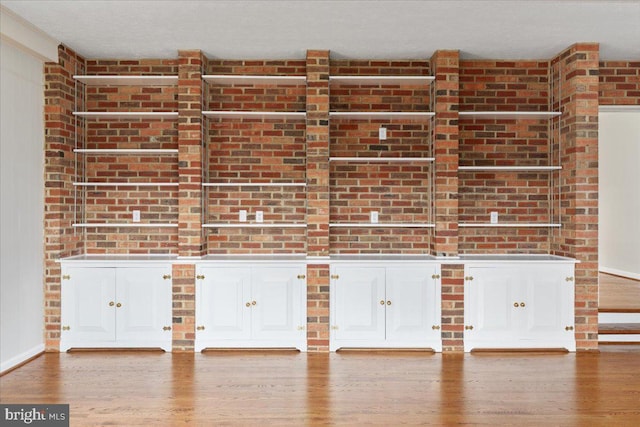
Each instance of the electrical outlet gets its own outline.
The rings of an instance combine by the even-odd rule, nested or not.
[[[263,211],[256,211],[255,218],[256,222],[259,223],[263,223],[264,219],[264,215]]]
[[[133,222],[140,222],[141,218],[141,214],[140,210],[133,210],[132,214],[132,218]]]
[[[247,210],[239,210],[239,215],[238,220],[241,222],[246,222],[247,220]]]
[[[371,211],[370,214],[370,222],[373,224],[377,224],[379,219],[379,213],[376,211]]]
[[[490,214],[490,223],[493,224],[497,224],[498,222],[498,212],[496,211],[491,211]]]
[[[379,130],[379,140],[386,140],[387,138],[387,129],[384,127],[380,127]]]

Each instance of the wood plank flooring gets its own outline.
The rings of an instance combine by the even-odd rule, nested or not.
[[[448,354],[370,352],[316,354],[277,352],[217,352],[201,354],[120,351],[47,354],[0,378],[0,402],[5,403],[71,403],[71,426],[123,425],[170,426],[246,426],[385,425],[487,426],[506,425],[531,426],[640,426],[640,352],[609,351],[601,353],[537,354],[508,353]]]
[[[612,275],[604,273],[599,273],[599,307],[600,311],[621,311],[636,310],[640,311],[640,281]]]

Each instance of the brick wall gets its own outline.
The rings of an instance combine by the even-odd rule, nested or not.
[[[498,212],[499,222],[512,223],[554,223],[554,195],[557,191],[551,185],[557,172],[479,171],[460,170],[459,175],[459,222],[464,223],[489,223],[491,210]],[[545,61],[503,61],[473,60],[460,62],[460,111],[550,111],[554,106],[554,82],[549,73],[549,63]],[[460,133],[459,160],[460,166],[557,166],[557,155],[554,151],[554,119],[470,118],[461,114],[459,124]],[[465,228],[459,228],[459,253],[549,253],[550,228]]]
[[[640,61],[600,61],[599,66],[599,105],[640,105]]]
[[[330,163],[330,223],[368,223],[370,212],[378,211],[380,223],[432,223],[432,164],[423,162],[391,163],[378,162],[358,163],[336,161]],[[431,144],[431,121],[427,119],[408,120],[402,119],[352,119],[333,117],[330,122],[330,157],[404,157],[419,158],[432,157]],[[417,112],[431,111],[431,86],[423,84],[393,84],[332,82],[330,89],[330,111]],[[331,227],[330,250],[333,254],[343,253],[429,253],[431,228],[387,228]],[[385,61],[331,60],[331,75],[430,75],[429,62],[416,60],[398,61]],[[381,126],[387,128],[387,140],[379,140],[378,131]]]
[[[57,350],[60,337],[60,266],[57,259],[83,253],[82,233],[72,227],[76,216],[74,200],[74,154],[75,128],[72,112],[74,108],[74,86],[73,75],[84,71],[85,60],[64,46],[59,46],[59,63],[46,63],[44,67],[44,81],[45,160],[44,171],[45,176],[44,248],[45,271],[44,284],[44,306],[45,344],[47,350]]]
[[[586,43],[574,45],[562,52],[552,61],[554,69],[558,70],[562,78],[562,89],[561,94],[563,113],[561,121],[561,154],[563,168],[560,175],[561,193],[562,197],[560,210],[562,227],[552,240],[552,253],[577,258],[580,262],[575,269],[575,306],[576,342],[578,350],[595,350],[598,346],[598,167],[598,133],[599,45]]]
[[[154,223],[178,223],[178,187],[142,185],[138,187],[125,186],[111,187],[98,186],[78,187],[78,201],[84,205],[76,222],[89,223],[132,223],[133,210],[140,210],[141,224]],[[78,118],[78,148],[93,149],[178,149],[177,121],[170,119],[132,119]],[[75,181],[121,183],[178,183],[178,163],[176,154],[99,154],[78,154],[78,161],[83,167],[79,168]],[[136,111],[147,111],[168,112],[177,111],[177,86],[142,86],[84,85],[77,83],[78,102],[75,108],[79,111],[111,111],[115,112]],[[78,231],[84,234],[85,250],[87,254],[156,254],[177,253],[178,232],[176,228],[158,227],[145,228],[89,227]],[[177,60],[149,59],[145,60],[87,60],[86,75],[177,75]]]
[[[305,119],[239,118],[207,119],[207,151],[206,181],[210,183],[278,183],[283,184],[306,183]],[[263,211],[265,224],[304,224],[306,220],[306,200],[304,187],[290,186],[238,186],[231,187],[208,187],[205,198],[207,223],[238,224],[239,210],[247,211],[247,223],[255,223],[256,211]],[[304,112],[306,107],[306,88],[304,83],[232,83],[228,84],[209,82],[207,86],[205,110]],[[207,251],[212,254],[229,253],[306,253],[306,228],[208,228],[207,233]],[[224,74],[306,76],[306,62],[297,60],[255,61],[209,60],[208,74]]]
[[[45,318],[48,349],[56,349],[59,338],[60,273],[56,258],[82,253],[172,253],[187,256],[233,253],[302,253],[316,258],[339,253],[422,253],[454,255],[461,253],[551,253],[576,257],[581,261],[576,272],[576,335],[580,350],[597,348],[597,99],[614,104],[634,102],[638,63],[601,63],[599,93],[597,45],[576,45],[550,61],[460,61],[458,51],[439,51],[428,61],[365,61],[329,60],[329,51],[308,51],[306,61],[248,61],[208,60],[198,51],[181,51],[176,60],[86,60],[61,47],[59,64],[46,64],[45,112],[46,128]],[[321,260],[307,267],[308,307],[307,332],[310,352],[329,350],[329,266]],[[195,310],[194,265],[173,266],[173,326],[174,350],[193,349]],[[464,282],[461,264],[442,267],[442,335],[444,351],[462,351]],[[179,87],[88,87],[85,103],[74,107],[74,74],[179,74]],[[437,78],[432,87],[329,84],[329,75],[432,74]],[[499,110],[543,111],[558,108],[559,85],[549,83],[562,74],[563,121],[459,118],[458,111]],[[179,111],[178,120],[83,120],[77,135],[72,110],[87,109]],[[202,73],[308,75],[306,85],[201,84]],[[501,221],[552,222],[551,208],[560,204],[562,229],[458,229],[458,222],[488,222],[488,211],[498,210]],[[436,118],[425,121],[328,119],[331,110],[429,111],[435,102]],[[143,220],[179,222],[180,229],[101,228],[78,230],[70,225],[77,220],[129,221],[132,209],[141,209]],[[255,119],[202,119],[200,111],[216,109],[306,111],[306,120]],[[460,172],[457,165],[554,165],[562,162],[563,170],[551,176],[561,184],[562,199],[549,189],[549,172]],[[200,221],[236,223],[239,209],[247,209],[250,223],[259,207],[265,214],[265,222],[307,222],[307,228],[222,228],[201,230]],[[81,148],[179,148],[178,155],[87,155],[75,173],[73,148],[77,141]],[[179,187],[138,187],[90,188],[80,194],[88,208],[74,212],[73,181],[179,182]],[[329,222],[367,222],[373,209],[380,211],[380,222],[436,222],[436,229],[329,228]],[[329,156],[436,156],[436,164],[328,162]],[[201,182],[257,182],[306,183],[306,187],[220,187],[202,191]],[[387,127],[388,140],[378,141],[378,127]]]

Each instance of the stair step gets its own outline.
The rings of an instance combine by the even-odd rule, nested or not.
[[[598,332],[600,335],[607,334],[640,334],[640,323],[600,323],[599,326]]]
[[[600,324],[619,323],[623,324],[628,323],[640,323],[640,312],[620,311],[599,311],[598,318]]]

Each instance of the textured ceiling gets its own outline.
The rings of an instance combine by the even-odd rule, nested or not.
[[[113,58],[176,57],[178,49],[200,49],[211,58],[245,59],[256,58],[304,58],[307,49],[328,49],[335,58],[428,58],[437,49],[458,49],[463,58],[550,58],[575,42],[600,42],[601,59],[619,59],[640,60],[640,0],[614,1],[534,1],[530,0],[474,1],[420,1],[302,0],[240,1],[206,0],[197,1],[33,0],[1,1],[3,5],[87,58]]]

